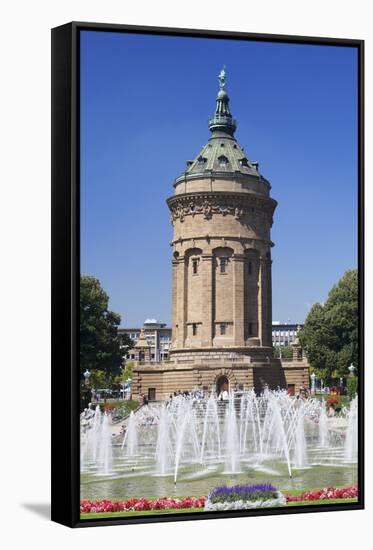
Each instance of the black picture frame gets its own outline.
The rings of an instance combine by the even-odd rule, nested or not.
[[[271,515],[364,509],[364,503],[364,41],[347,39],[277,35],[209,30],[198,30],[95,23],[73,22],[52,29],[52,304],[52,520],[70,527],[81,527],[123,524],[179,521],[263,515]],[[112,519],[80,520],[79,503],[79,367],[79,303],[80,249],[79,237],[80,207],[79,178],[80,169],[79,148],[79,81],[80,69],[79,54],[80,42],[79,37],[82,30],[134,33],[141,34],[216,38],[234,40],[263,41],[355,47],[358,53],[358,207],[359,211],[358,234],[359,304],[359,350],[360,355],[359,390],[358,476],[359,496],[357,503],[345,504],[313,505],[298,507],[244,511],[193,513]]]

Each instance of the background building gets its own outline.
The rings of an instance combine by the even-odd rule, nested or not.
[[[272,342],[273,346],[289,346],[293,344],[298,334],[299,329],[303,328],[304,324],[286,322],[285,323],[278,321],[272,321]]]
[[[146,319],[141,328],[119,328],[118,333],[127,334],[137,345],[142,329],[149,347],[150,361],[157,362],[167,360],[169,356],[169,350],[171,342],[172,333],[172,329],[165,324],[153,319]],[[139,348],[134,348],[127,351],[127,359],[132,360],[139,360],[138,351]]]
[[[120,328],[118,333],[126,333],[136,344],[140,337],[141,329],[143,329],[148,343],[150,347],[150,360],[157,362],[163,361],[169,359],[169,352],[172,339],[172,328],[154,319],[146,319],[142,327],[132,328]],[[272,346],[291,346],[294,342],[297,335],[299,327],[303,329],[303,324],[277,321],[272,321]],[[137,360],[136,349],[128,350],[127,359],[132,360]]]

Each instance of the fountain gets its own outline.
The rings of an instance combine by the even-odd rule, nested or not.
[[[219,401],[213,391],[207,398],[176,396],[167,403],[147,405],[129,416],[123,440],[118,428],[111,424],[109,415],[101,413],[99,407],[83,414],[81,436],[81,462],[84,479],[111,474],[113,479],[125,479],[129,476],[152,479],[160,491],[170,483],[183,494],[189,491],[185,483],[204,482],[213,477],[230,481],[233,475],[237,479],[248,474],[259,479],[264,475],[278,476],[282,479],[288,477],[298,480],[314,470],[321,467],[332,468],[333,472],[351,467],[357,461],[357,399],[353,400],[345,416],[328,418],[324,402],[315,398],[303,399],[290,396],[283,390],[272,391],[266,390],[260,396],[250,390],[237,393],[231,392],[228,400]],[[155,482],[155,476],[163,479]]]
[[[289,416],[288,412],[289,400],[285,399],[284,392],[270,392],[266,390],[263,395],[263,399],[266,400],[266,411],[263,424],[262,436],[265,447],[264,456],[268,456],[272,454],[283,456],[286,461],[289,477],[292,477],[289,443],[289,439],[287,436],[287,424]]]
[[[172,446],[170,440],[170,419],[165,405],[163,405],[161,410],[158,427],[158,435],[157,440],[156,453],[157,473],[160,475],[167,475],[171,467]]]
[[[344,457],[347,462],[356,462],[358,454],[358,408],[357,406],[358,402],[356,396],[351,402],[349,410],[347,414],[347,427],[345,443],[344,452]]]
[[[234,396],[233,392],[231,392],[229,398],[228,411],[227,409],[224,430],[224,436],[226,457],[225,460],[225,473],[235,474],[240,472],[240,452],[238,431],[236,415]]]
[[[101,429],[99,432],[99,440],[100,442],[98,452],[98,458],[99,470],[100,474],[108,475],[112,473],[112,451],[111,432],[109,426],[109,417],[107,413],[104,413],[103,418],[101,424]]]
[[[85,411],[85,426],[86,430],[81,434],[81,459],[82,469],[89,468],[90,465],[95,463],[97,458],[99,448],[101,444],[101,439],[100,435],[102,420],[102,414],[99,406],[97,405],[93,414],[92,408]]]
[[[125,446],[126,454],[127,456],[132,457],[136,455],[138,451],[138,443],[137,428],[137,424],[134,412],[131,411],[128,424],[123,441],[122,446],[122,450]]]
[[[201,446],[201,452],[200,463],[204,464],[206,457],[221,457],[220,429],[217,402],[212,391],[211,394],[207,401],[205,414],[204,418],[202,439]]]
[[[304,420],[305,413],[303,404],[301,404],[297,411],[297,419],[295,433],[295,444],[294,463],[296,468],[300,469],[305,468],[308,464],[307,460],[305,431]]]
[[[329,441],[329,434],[328,421],[325,404],[322,402],[320,405],[320,410],[318,426],[318,438],[319,446],[323,448],[328,447]]]
[[[174,476],[174,482],[176,485],[180,461],[186,455],[188,463],[195,462],[200,456],[200,447],[197,432],[196,416],[193,406],[193,401],[179,396],[177,399],[177,403],[176,407],[177,413],[176,417],[178,421],[178,427],[176,431],[175,459]]]

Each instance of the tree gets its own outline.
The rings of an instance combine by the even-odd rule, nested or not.
[[[125,381],[131,379],[132,379],[132,372],[134,365],[134,363],[132,362],[126,362],[125,366],[122,371],[123,372],[122,377],[123,380]]]
[[[101,389],[106,388],[108,384],[107,382],[106,375],[105,371],[101,370],[93,369],[91,372],[90,379],[89,379],[91,387],[95,389]]]
[[[358,388],[358,381],[357,377],[353,375],[354,376],[348,376],[346,388],[347,388],[347,392],[348,398],[352,400],[356,395]]]
[[[128,360],[122,368],[119,374],[115,377],[114,382],[115,384],[119,386],[124,382],[125,382],[130,379],[132,379],[132,368],[133,370],[134,363]]]
[[[276,345],[275,347],[274,345],[274,357],[276,358],[291,359],[293,356],[293,350],[292,346],[280,346]]]
[[[102,288],[99,280],[91,276],[81,276],[80,283],[80,372],[82,377],[85,370],[103,371],[107,382],[120,372],[123,362],[123,358],[127,349],[133,347],[133,341],[126,335],[117,334],[121,319],[120,315],[108,309],[109,297]]]
[[[299,340],[306,354],[311,366],[320,378],[343,376],[347,375],[347,367],[351,362],[358,366],[358,279],[357,270],[348,270],[329,293],[327,301],[322,305],[318,303],[313,305],[307,317],[304,327],[299,334]]]

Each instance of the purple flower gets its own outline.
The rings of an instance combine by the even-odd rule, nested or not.
[[[263,484],[249,485],[221,486],[217,487],[211,491],[209,497],[212,502],[222,502],[242,500],[244,501],[249,500],[265,500],[277,497],[278,491],[273,485],[269,483]]]

